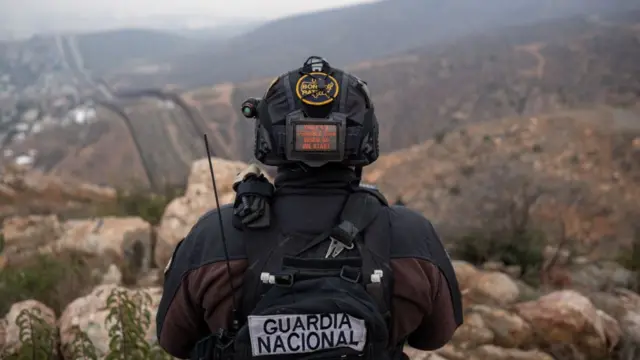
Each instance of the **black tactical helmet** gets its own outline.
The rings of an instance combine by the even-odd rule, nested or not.
[[[378,124],[366,83],[353,75],[338,69],[333,69],[325,59],[313,55],[300,68],[280,76],[272,82],[262,99],[249,98],[242,105],[242,114],[248,118],[255,118],[255,141],[254,154],[257,160],[268,166],[279,166],[295,163],[303,163],[312,167],[318,167],[330,163],[338,163],[350,166],[362,167],[373,163],[379,156],[378,135]]]

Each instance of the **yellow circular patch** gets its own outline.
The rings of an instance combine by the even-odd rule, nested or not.
[[[339,84],[333,76],[320,72],[313,72],[304,75],[297,81],[296,88],[296,95],[303,103],[314,106],[321,106],[331,103],[339,95]],[[325,81],[324,88],[319,85],[319,81]]]

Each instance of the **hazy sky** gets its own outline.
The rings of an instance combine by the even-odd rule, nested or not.
[[[87,31],[129,27],[166,28],[185,27],[207,27],[230,24],[226,20],[230,18],[257,19],[269,20],[294,14],[375,1],[376,0],[195,0],[0,0],[0,36],[3,32],[26,35],[36,32],[46,33],[52,31]]]
[[[195,13],[204,12],[221,16],[258,18],[262,17],[271,18],[283,16],[295,13],[304,12],[366,2],[371,2],[371,0],[325,0],[319,1],[305,0],[171,0],[0,0],[0,12],[10,12],[21,17],[34,12],[53,12],[62,13],[79,12],[88,14],[103,13],[115,14],[128,17],[133,16],[156,15],[177,13]]]

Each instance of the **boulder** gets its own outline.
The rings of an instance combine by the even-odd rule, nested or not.
[[[120,291],[124,291],[130,295],[136,294],[134,290],[130,290],[114,285],[101,285],[97,287],[88,295],[77,299],[68,305],[60,317],[58,324],[60,332],[60,338],[63,351],[70,345],[75,337],[74,330],[76,326],[87,334],[89,338],[94,345],[99,359],[104,359],[109,349],[109,323],[107,323],[107,318],[109,314],[109,309],[107,306],[107,300],[113,290]],[[144,310],[151,311],[151,319],[150,326],[146,329],[145,338],[151,344],[156,343],[156,327],[154,321],[162,291],[162,288],[149,288],[138,290],[151,296],[151,303],[146,306]]]
[[[4,247],[0,252],[6,260],[8,264],[30,255],[47,246],[52,244],[62,233],[62,226],[55,215],[42,216],[40,215],[32,215],[30,216],[16,216],[10,217],[4,220],[2,226],[2,233],[4,237]]]
[[[485,322],[482,316],[476,313],[467,313],[465,316],[464,323],[458,328],[454,334],[452,341],[459,349],[468,349],[477,347],[481,345],[494,343],[494,334]]]
[[[106,274],[105,272],[102,276],[101,286],[102,285],[121,285],[122,283],[123,277],[122,273],[116,265],[112,264],[107,268]]]
[[[511,348],[526,347],[532,342],[533,338],[532,330],[529,324],[517,315],[509,312],[503,309],[494,308],[484,305],[474,305],[468,311],[472,313],[479,314],[482,318],[487,328],[493,332],[494,336],[493,344],[506,348]]]
[[[131,272],[145,271],[150,267],[152,255],[152,226],[141,218],[137,217],[106,217],[101,218],[82,220],[71,220],[64,223],[64,232],[54,246],[58,249],[75,250],[90,254],[113,257],[114,261],[124,266]]]
[[[607,261],[601,262],[575,266],[570,273],[572,287],[582,289],[586,291],[594,291],[607,290],[619,287],[630,287],[634,285],[635,281],[635,273],[627,269],[615,262]]]
[[[482,360],[486,359],[497,360],[555,360],[552,356],[538,350],[524,350],[509,348],[503,348],[493,345],[484,345],[471,352],[470,357],[472,359]]]
[[[411,348],[406,348],[405,347],[404,352],[411,360],[451,360],[446,358],[445,358],[435,352],[426,352]]]
[[[207,158],[195,161],[192,166],[184,196],[174,199],[166,208],[158,228],[157,241],[155,253],[155,265],[163,269],[170,258],[177,243],[185,237],[201,216],[216,207],[216,203]],[[215,158],[212,159],[220,205],[232,202],[235,196],[232,186],[238,173],[247,167],[246,163]]]
[[[514,307],[518,315],[531,324],[535,335],[541,346],[558,345],[571,346],[579,351],[588,359],[600,359],[608,355],[613,347],[618,343],[621,330],[616,321],[597,309],[588,298],[573,290],[564,290],[551,293],[533,301],[518,304]]]
[[[489,272],[480,272],[477,276],[473,278],[469,287],[465,295],[470,303],[481,304],[486,304],[498,306],[505,306],[513,303],[517,301],[520,295],[520,291],[518,286],[512,278],[502,272],[491,271]]]
[[[28,321],[25,329],[28,334],[31,328],[42,331],[45,328],[51,332],[51,347],[57,348],[58,339],[55,332],[56,324],[56,316],[54,311],[43,304],[35,300],[25,300],[12,305],[9,311],[0,323],[0,353],[9,354],[15,353],[21,346],[20,328],[18,319],[22,317],[22,312],[26,310],[42,321],[41,323],[29,316],[22,318]]]
[[[637,352],[640,357],[640,295],[632,291],[625,289],[615,289],[609,293],[602,292],[589,294],[589,297],[596,307],[609,315],[618,321],[622,332],[622,345],[623,351]],[[626,356],[625,358],[629,358],[633,357]]]
[[[459,260],[453,260],[452,263],[459,285],[460,289],[463,290],[468,289],[479,275],[481,271],[471,264],[465,261]]]

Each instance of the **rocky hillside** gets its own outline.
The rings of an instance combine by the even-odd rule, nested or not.
[[[34,343],[53,341],[48,350],[60,353],[63,359],[76,359],[69,354],[81,344],[92,343],[97,359],[103,359],[120,340],[109,343],[109,328],[114,324],[110,313],[120,300],[133,299],[153,316],[161,294],[161,269],[168,259],[174,246],[201,214],[215,205],[205,159],[195,162],[191,168],[186,192],[168,205],[158,226],[153,226],[138,217],[101,217],[79,220],[62,220],[54,216],[11,217],[3,221],[5,245],[0,282],[0,349],[10,354]],[[546,248],[530,249],[529,257],[541,256],[534,278],[522,276],[522,266],[491,261],[476,265],[460,260],[454,262],[463,295],[466,322],[456,333],[452,342],[433,354],[406,348],[412,359],[468,360],[495,359],[499,360],[606,359],[624,360],[636,358],[640,344],[640,295],[629,289],[636,289],[638,263],[628,263],[628,269],[615,262],[568,252],[548,244]],[[603,150],[607,138],[613,144],[626,145],[627,154],[637,154],[637,140],[617,138],[614,130],[629,125],[613,121],[609,133],[602,129],[603,121],[596,121],[576,132],[570,132],[572,119],[567,114],[560,129],[556,118],[542,118],[527,122],[479,125],[477,130],[445,136],[438,144],[430,142],[409,150],[406,163],[394,153],[379,160],[380,164],[368,171],[369,180],[377,182],[391,197],[395,194],[389,186],[390,176],[404,176],[416,192],[398,186],[409,205],[429,214],[420,199],[441,197],[444,187],[432,182],[436,178],[447,179],[462,168],[443,168],[444,158],[459,156],[456,148],[464,143],[478,158],[469,158],[467,176],[479,176],[491,161],[515,161],[509,150],[516,141],[532,140],[531,148],[539,163],[550,164],[555,144],[530,135],[539,128],[551,127],[565,136],[566,157],[573,158],[574,147],[598,146],[602,156],[573,160],[573,165],[560,161],[539,175],[567,177],[577,181],[579,175],[588,173],[595,162],[605,162],[609,154]],[[624,193],[632,197],[636,190],[630,182],[637,174],[634,169],[624,170],[624,159],[616,157],[620,163],[606,163],[612,167],[620,166],[618,175],[602,173],[590,190],[597,193],[607,177],[621,192],[608,192],[609,206],[617,206]],[[231,184],[235,176],[247,164],[218,159],[213,160],[223,204],[233,200]],[[492,205],[470,195],[464,204],[446,197],[454,195],[447,190],[447,195],[437,199],[450,209],[479,208]],[[35,319],[40,336],[27,342],[19,336],[21,323]],[[140,319],[146,341],[154,345],[155,324]],[[424,176],[406,175],[403,169],[409,165],[426,170]],[[135,289],[147,292],[148,302],[135,297]],[[527,154],[520,154],[524,169],[529,163]],[[15,279],[18,274],[20,279],[29,279],[30,287]],[[531,281],[545,276],[555,281]],[[425,186],[413,182],[425,178]],[[579,154],[591,154],[585,147]],[[437,224],[447,223],[434,216]],[[79,329],[86,335],[78,339]],[[577,136],[585,137],[585,141],[577,141]],[[26,310],[38,308],[37,314]],[[621,239],[624,233],[612,235]],[[475,220],[489,217],[485,214]]]
[[[113,76],[111,81],[134,88],[159,87],[168,84],[178,84],[189,87],[225,82],[240,82],[282,73],[283,69],[299,66],[300,58],[305,58],[311,54],[320,54],[331,59],[337,64],[351,64],[401,53],[411,49],[447,42],[456,38],[515,25],[538,23],[548,20],[577,15],[591,15],[639,8],[637,2],[630,0],[612,0],[604,2],[596,0],[566,0],[561,2],[550,0],[495,0],[490,3],[479,3],[462,0],[451,0],[444,2],[429,0],[385,0],[369,3],[283,18],[265,24],[250,32],[231,39],[221,45],[214,42],[202,45],[196,50],[180,54],[167,62],[170,66],[149,74],[126,74]],[[332,29],[328,33],[320,29]]]
[[[45,212],[52,213],[61,213],[77,211],[86,209],[87,205],[110,203],[116,199],[116,191],[111,188],[98,186],[62,178],[23,168],[10,166],[0,169],[0,219],[10,215],[20,215]]]
[[[573,290],[538,291],[498,270],[482,270],[462,261],[456,261],[455,266],[465,297],[465,324],[457,330],[452,341],[437,352],[422,352],[408,347],[404,350],[412,360],[516,360],[582,359],[589,360],[614,359],[634,359],[638,350],[638,317],[640,313],[640,296],[636,293],[620,288],[613,292],[593,291],[584,294]],[[90,293],[73,301],[59,315],[41,302],[30,300],[15,303],[0,323],[0,348],[11,354],[19,350],[22,345],[19,339],[20,326],[15,323],[23,311],[37,309],[39,317],[50,327],[59,329],[60,336],[52,341],[59,343],[63,359],[74,359],[63,349],[70,349],[77,336],[77,329],[83,331],[94,348],[98,359],[103,359],[110,351],[109,338],[109,308],[105,308],[109,295],[118,291],[133,292],[112,283],[94,287]],[[158,286],[139,289],[149,295],[150,299],[143,309],[154,315],[163,290]],[[144,338],[151,344],[155,344],[155,324],[152,320],[144,329]]]
[[[543,24],[527,25],[459,39],[447,45],[433,46],[382,60],[356,64],[348,68],[369,82],[381,123],[381,145],[384,151],[398,150],[471,124],[507,117],[528,116],[597,104],[626,107],[635,102],[640,91],[639,64],[632,59],[640,57],[640,11],[616,15],[558,20]],[[208,130],[214,155],[247,162],[251,156],[252,123],[239,116],[238,107],[247,96],[262,96],[269,80],[237,84],[226,83],[181,93],[179,98],[187,107],[158,91],[146,91],[97,109],[99,121],[86,127],[73,127],[42,132],[10,148],[18,155],[32,149],[38,150],[35,166],[59,174],[71,174],[87,181],[121,186],[131,182],[156,185],[184,183],[191,162],[205,154],[200,133]]]
[[[421,211],[435,222],[442,230],[452,234],[501,225],[495,223],[494,219],[501,219],[505,223],[517,220],[530,210],[539,216],[537,220],[559,239],[565,237],[581,241],[591,249],[609,252],[623,241],[627,244],[638,234],[634,219],[639,210],[637,200],[640,196],[640,108],[624,110],[606,107],[595,107],[579,111],[558,112],[544,116],[513,118],[478,124],[444,133],[436,138],[410,148],[386,155],[365,171],[365,181],[377,184],[390,199],[400,198],[408,205]]]

